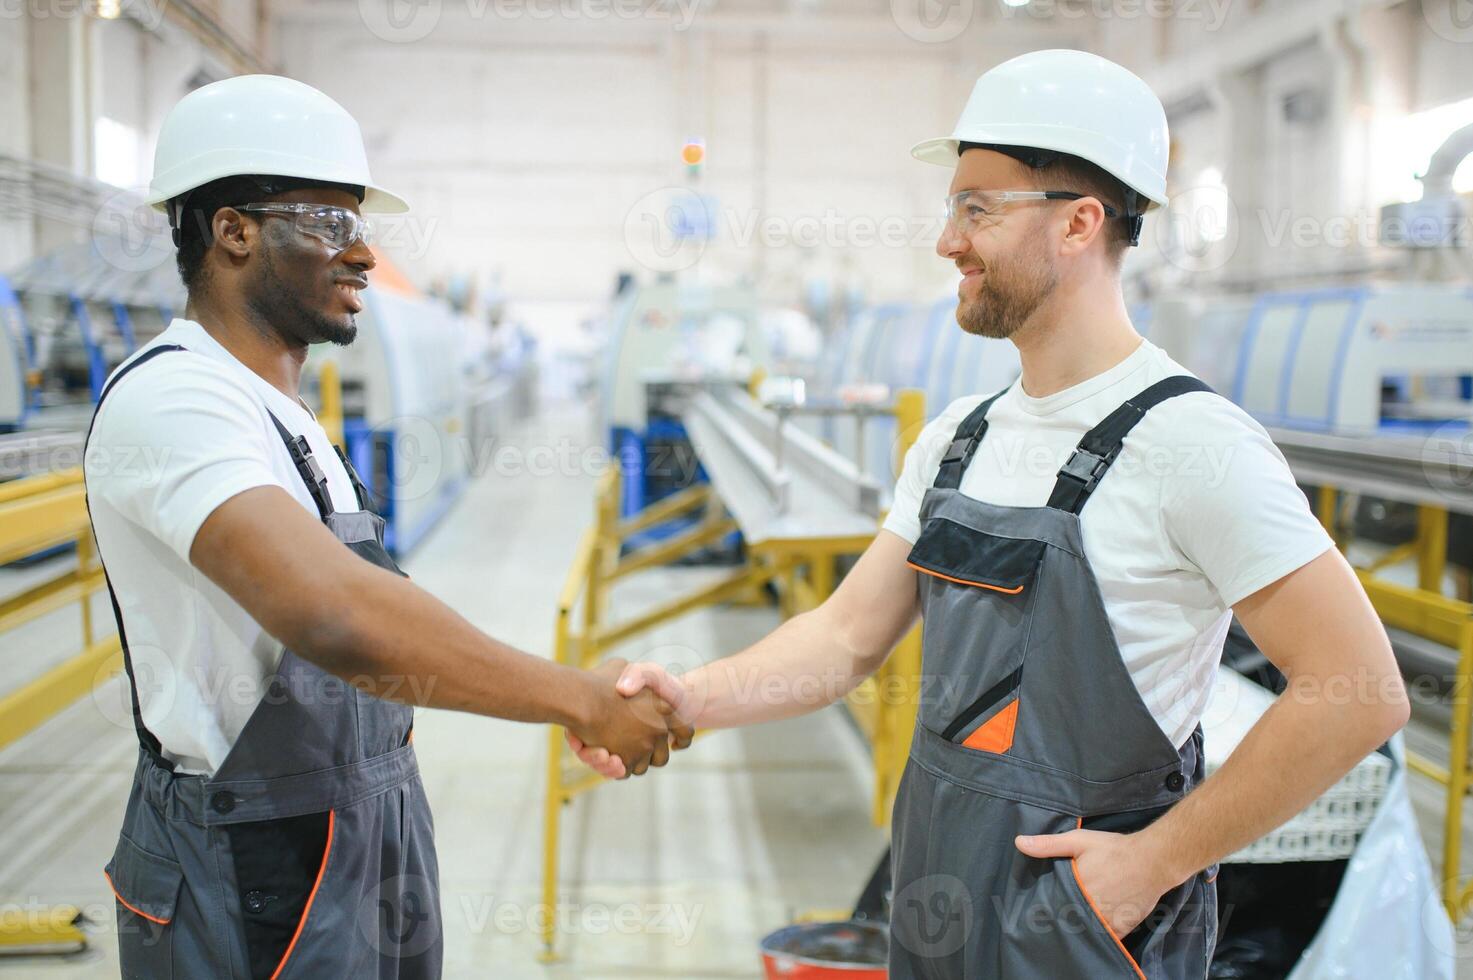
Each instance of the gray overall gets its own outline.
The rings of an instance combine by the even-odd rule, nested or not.
[[[120,964],[125,978],[430,978],[441,973],[442,939],[433,827],[411,743],[412,707],[376,699],[286,650],[253,713],[217,772],[210,776],[177,774],[143,721],[121,611],[113,598],[141,751],[118,845],[105,873],[117,900]],[[362,510],[335,514],[321,470],[303,437],[294,437],[272,417],[330,532],[363,559],[403,575],[382,546],[382,520],[370,508],[367,490],[344,458]],[[147,351],[122,368],[103,392],[98,405],[118,379],[155,356],[184,348],[166,344]]]
[[[986,432],[989,398],[961,423],[921,507],[922,530],[910,555],[923,615],[923,681],[917,728],[893,813],[892,979],[1101,978],[1204,978],[1216,935],[1215,869],[1208,869],[1168,892],[1140,927],[1125,937],[1114,934],[1082,887],[1071,859],[1033,859],[1016,850],[1014,836],[1052,834],[1082,828],[1116,832],[1139,831],[1185,795],[1203,776],[1201,728],[1177,750],[1149,712],[1124,664],[1083,546],[1079,512],[1119,452],[1125,435],[1152,405],[1183,392],[1209,390],[1198,380],[1175,376],[1152,386],[1123,405],[1081,439],[1044,507],[1011,507],[980,502],[959,493],[961,477]]]

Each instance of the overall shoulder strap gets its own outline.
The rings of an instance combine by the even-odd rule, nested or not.
[[[1162,379],[1129,399],[1083,436],[1059,474],[1046,506],[1078,514],[1100,481],[1118,456],[1127,435],[1151,408],[1166,400],[1185,393],[1214,390],[1196,377],[1181,375]]]
[[[157,765],[172,773],[174,765],[163,756],[161,742],[144,724],[136,679],[120,606],[113,589],[99,547],[97,551],[98,562],[102,569],[117,629],[125,670],[129,685],[131,707],[135,731],[141,745]],[[157,356],[174,351],[186,350],[180,345],[160,345],[148,349],[121,367],[106,384],[100,393],[84,442],[83,466],[85,472],[86,458],[85,447],[103,402],[119,381],[129,373]],[[91,524],[90,500],[84,495]]]
[[[983,401],[960,423],[942,459],[933,487],[944,489],[958,489],[962,476],[985,435],[988,427],[987,414],[994,402],[1009,390],[1008,386]]]
[[[325,520],[334,513],[328,489],[327,477],[311,451],[310,445],[304,436],[294,436],[268,408],[268,413],[280,437],[285,445],[295,467],[319,511],[320,517]]]
[[[360,509],[377,514],[377,509],[373,506],[370,492],[360,477],[347,455],[340,446],[334,443],[333,448],[342,463],[354,490]]]
[[[175,344],[164,344],[149,348],[119,368],[106,383],[99,394],[88,429],[86,438],[90,440],[90,435],[98,413],[104,401],[119,382],[130,373],[158,356],[166,353],[185,350],[183,346]]]

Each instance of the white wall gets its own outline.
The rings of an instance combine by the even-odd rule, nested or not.
[[[87,13],[85,3],[9,4],[0,13],[0,153],[26,161],[35,161],[83,179],[101,179],[139,191],[151,175],[153,148],[163,117],[195,79],[230,75],[227,59],[166,15],[167,5],[159,0],[129,0],[123,8],[139,15],[103,21]],[[64,218],[37,218],[0,206],[0,270],[12,269],[38,254],[86,238],[92,233],[95,214],[83,208]],[[255,32],[255,0],[232,1],[228,9],[251,30],[241,40],[252,44]]]
[[[1118,19],[1100,23],[1098,50],[1138,70],[1163,97],[1172,116],[1173,150],[1169,185],[1176,209],[1147,222],[1147,247],[1132,257],[1132,267],[1167,283],[1225,280],[1239,284],[1327,275],[1365,275],[1368,268],[1389,268],[1400,258],[1375,244],[1379,207],[1420,193],[1410,176],[1424,166],[1432,146],[1407,148],[1406,115],[1473,95],[1473,25],[1460,27],[1450,0],[1269,0],[1258,4],[1233,3],[1216,19],[1207,4],[1177,4],[1199,15],[1158,22],[1156,30],[1141,30]],[[1227,240],[1194,256],[1173,252],[1174,225],[1188,220],[1204,198],[1193,190],[1199,175],[1210,166],[1225,175],[1224,203],[1236,220]],[[1315,118],[1289,119],[1284,101],[1294,95],[1319,100],[1322,110]]]
[[[698,188],[716,200],[716,236],[682,276],[711,283],[753,278],[778,301],[796,301],[804,276],[838,275],[863,284],[872,299],[900,298],[942,290],[953,274],[931,251],[947,174],[909,158],[912,142],[948,131],[977,73],[1024,48],[1081,40],[1079,26],[1019,22],[1001,30],[983,2],[964,35],[948,43],[924,43],[900,31],[887,3],[833,4],[794,14],[803,4],[722,4],[682,28],[656,14],[637,19],[562,17],[547,21],[504,13],[515,8],[446,2],[433,32],[398,42],[381,40],[359,16],[359,5],[327,2],[283,9],[275,42],[285,69],[337,97],[364,124],[377,179],[411,197],[415,210],[394,253],[413,274],[499,276],[511,297],[529,300],[603,300],[621,269],[651,277],[663,263],[644,262],[646,242],[626,236],[626,218],[638,228],[651,194],[688,183],[678,153],[686,138],[704,138],[709,155]]]
[[[30,155],[30,113],[28,93],[30,68],[28,22],[21,17],[0,17],[0,154],[24,158]],[[34,234],[33,221],[0,211],[0,270],[10,269],[32,254]]]

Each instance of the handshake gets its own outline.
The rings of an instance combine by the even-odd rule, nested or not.
[[[620,779],[646,773],[651,766],[665,766],[672,751],[689,747],[694,737],[694,700],[684,685],[658,665],[650,663],[631,664],[616,657],[585,673],[592,691],[591,708],[580,722],[566,726],[565,739],[581,761],[608,779]]]

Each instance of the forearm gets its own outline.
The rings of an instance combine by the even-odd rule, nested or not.
[[[520,651],[481,632],[442,602],[405,579],[364,564],[344,585],[331,620],[284,629],[283,641],[299,655],[375,696],[416,705],[463,711],[518,721],[574,726],[588,718],[587,685],[583,672]]]
[[[1170,881],[1177,883],[1269,833],[1306,808],[1405,722],[1405,703],[1398,677],[1384,679],[1384,696],[1371,696],[1356,704],[1335,703],[1337,699],[1310,693],[1314,684],[1293,685],[1269,708],[1218,771],[1141,834],[1142,842],[1166,871]]]
[[[839,618],[835,609],[823,606],[788,620],[772,633],[741,652],[706,665],[685,676],[684,681],[695,711],[693,722],[697,728],[721,728],[779,720],[804,714],[828,705],[850,693],[882,664],[889,645],[878,652],[864,647]]]

